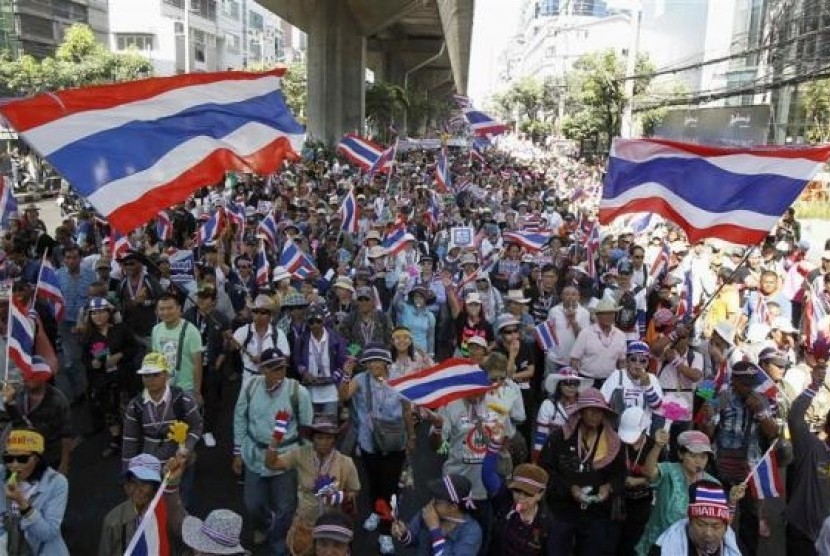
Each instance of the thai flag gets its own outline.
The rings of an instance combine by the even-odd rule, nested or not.
[[[159,212],[156,218],[156,233],[160,241],[167,241],[173,239],[173,224],[167,211],[164,210]]]
[[[512,175],[513,175],[511,171],[507,170],[501,170],[500,173],[500,177],[505,180],[510,179],[511,179]]]
[[[750,476],[749,481],[749,486],[751,491],[757,499],[772,498],[778,498],[784,496],[784,488],[777,459],[777,456],[774,444],[766,453]]]
[[[200,227],[197,233],[197,242],[199,245],[203,245],[214,242],[219,238],[225,226],[224,210],[220,208],[211,215]]]
[[[337,147],[337,153],[345,157],[353,163],[365,170],[369,170],[377,161],[381,156],[383,152],[383,148],[375,143],[359,136],[354,134],[346,134],[341,140]]]
[[[387,384],[400,395],[414,404],[432,409],[436,409],[458,399],[477,396],[485,393],[492,387],[485,371],[468,359],[452,358],[439,364],[399,378],[389,380]]]
[[[35,336],[35,326],[34,322],[28,315],[28,309],[24,306],[19,305],[18,300],[12,299],[9,305],[11,330],[9,334],[7,347],[8,351],[8,356],[24,374],[33,373],[33,365],[32,356],[34,348]]]
[[[483,152],[487,148],[492,146],[492,142],[490,140],[487,136],[475,136],[472,140],[472,147],[479,152]]]
[[[13,189],[10,185],[10,183],[4,176],[0,176],[0,225],[4,226],[8,226],[8,219],[10,214],[18,211],[18,205],[16,199],[13,194]]]
[[[50,303],[52,307],[55,320],[59,322],[64,319],[66,303],[60,289],[60,284],[55,270],[48,258],[44,255],[42,261],[36,290],[38,299],[42,299]]]
[[[830,154],[830,145],[808,148],[766,148],[744,149],[719,148],[653,139],[615,139],[612,145],[598,216],[605,225],[621,215],[636,212],[654,212],[672,221],[684,230],[690,242],[713,237],[745,245],[759,243],[820,169]]]
[[[256,272],[256,277],[255,277],[257,285],[262,286],[267,285],[270,279],[271,269],[265,248],[265,243],[261,241],[255,259],[254,264]]]
[[[694,301],[694,296],[693,283],[690,270],[687,270],[684,274],[684,280],[681,286],[681,291],[679,297],[678,304],[675,311],[675,315],[678,319],[682,319],[693,314]]]
[[[457,195],[471,188],[473,184],[468,178],[462,178],[455,184],[453,188],[456,195]]]
[[[127,237],[115,229],[113,229],[111,235],[112,254],[114,259],[120,259],[133,249]]]
[[[268,213],[264,219],[257,225],[257,233],[262,235],[267,243],[272,246],[277,246],[279,235],[277,221],[272,210],[272,212]]]
[[[428,203],[427,214],[429,218],[431,226],[436,229],[440,220],[441,212],[441,205],[440,198],[437,193],[433,191],[430,196]]]
[[[804,332],[803,337],[808,348],[812,348],[813,345],[822,333],[821,328],[827,315],[823,301],[819,297],[811,286],[810,292],[804,308]]]
[[[508,130],[508,126],[502,123],[497,122],[491,117],[483,112],[473,109],[468,109],[464,111],[464,115],[474,134],[479,135],[496,135],[504,133]]]
[[[631,221],[630,225],[632,230],[635,234],[639,234],[649,229],[652,225],[652,220],[654,216],[654,213],[647,213]]]
[[[584,246],[586,253],[586,271],[588,275],[596,280],[599,278],[597,264],[597,254],[599,250],[600,243],[599,230],[600,225],[595,220],[590,231],[585,240]]]
[[[351,189],[344,199],[339,211],[342,218],[341,230],[352,233],[357,233],[359,229],[359,209],[353,189]]]
[[[671,249],[667,242],[663,241],[661,248],[655,259],[652,263],[649,274],[650,279],[653,281],[657,279],[668,271],[671,254]]]
[[[184,200],[199,187],[221,181],[228,170],[251,170],[260,175],[270,174],[281,167],[283,159],[301,152],[305,130],[294,119],[285,103],[280,86],[284,68],[262,73],[246,72],[195,73],[47,93],[0,106],[0,112],[27,142],[46,158],[66,180],[116,228],[123,232],[131,231],[153,218],[159,211]]]
[[[123,556],[170,556],[171,550],[167,532],[168,522],[168,513],[166,501],[162,495],[168,482],[163,481],[150,503],[125,551]]]
[[[44,380],[52,376],[53,372],[48,362],[42,357],[38,355],[32,355],[32,363],[31,372],[27,378],[32,378],[39,381],[39,377],[43,377]]]
[[[316,267],[308,255],[300,249],[298,245],[289,239],[284,246],[279,261],[279,265],[284,267],[288,272],[293,274],[298,277],[304,277],[316,269]]]
[[[558,340],[553,325],[548,321],[544,321],[537,325],[536,325],[534,333],[538,346],[543,352],[547,352],[556,348],[558,344]]]
[[[694,504],[713,504],[725,507],[727,506],[727,498],[722,488],[715,489],[701,486],[701,487],[696,488]]]
[[[235,237],[237,241],[241,241],[244,237],[246,217],[245,212],[245,207],[240,204],[231,202],[226,209],[226,213],[229,223],[234,224],[236,233]]]
[[[405,227],[398,227],[384,238],[382,245],[387,249],[390,256],[396,255],[406,247],[407,243],[406,235],[407,233]]]
[[[534,251],[534,252],[542,250],[552,237],[552,233],[540,233],[528,231],[516,231],[512,232],[505,232],[503,236],[504,242],[512,242],[520,245],[529,251]]]
[[[366,174],[371,178],[375,173],[390,170],[396,156],[397,142],[393,146],[383,151],[383,152],[371,166]]]
[[[755,365],[754,367],[756,372],[756,383],[754,387],[754,391],[772,401],[776,399],[779,390],[778,387],[765,371],[759,366]]]
[[[469,149],[469,163],[471,164],[477,162],[482,165],[485,165],[486,163],[485,157],[479,152],[474,148]]]
[[[756,322],[769,325],[771,322],[771,315],[769,311],[765,297],[758,291],[755,292],[756,300],[754,311],[754,315],[756,319]]]
[[[450,172],[450,165],[448,157],[447,146],[443,145],[437,156],[435,170],[435,175],[439,191],[442,193],[447,193],[452,185],[452,182]]]

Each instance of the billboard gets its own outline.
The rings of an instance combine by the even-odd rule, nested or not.
[[[748,106],[697,108],[670,110],[657,127],[654,136],[660,138],[685,142],[727,146],[748,147],[767,144],[771,114],[770,105],[754,105]]]

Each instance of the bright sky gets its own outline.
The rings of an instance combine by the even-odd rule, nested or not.
[[[481,106],[486,98],[494,92],[493,88],[498,81],[498,59],[509,39],[516,33],[522,4],[522,0],[476,0],[472,44],[468,89],[468,95],[477,106]]]

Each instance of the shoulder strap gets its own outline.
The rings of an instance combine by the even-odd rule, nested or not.
[[[183,390],[179,388],[171,385],[171,395],[173,398],[173,409],[174,415],[177,420],[183,421],[186,415],[186,410],[184,404],[184,395]]]
[[[298,428],[300,423],[298,391],[299,391],[299,382],[296,380],[292,380],[292,389],[290,395],[290,402],[292,410],[292,413],[295,417]]]
[[[183,324],[181,329],[179,335],[177,346],[176,360],[174,372],[178,372],[180,370],[183,352],[183,344],[188,326],[190,324],[188,320],[182,319]]]

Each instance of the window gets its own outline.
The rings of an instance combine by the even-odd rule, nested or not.
[[[236,0],[222,0],[222,14],[234,20],[239,20],[240,16],[240,3]]]
[[[214,21],[216,20],[216,4],[215,0],[190,0],[190,4],[191,12],[204,18]]]
[[[154,39],[153,35],[147,34],[116,34],[116,46],[117,50],[122,51],[134,49],[135,50],[146,52],[153,50]]]
[[[249,11],[249,28],[262,31],[264,27],[264,19],[262,15],[253,11]]]
[[[204,31],[191,28],[191,38],[194,44],[205,45],[206,41],[206,37]]]
[[[540,0],[538,7],[538,14],[541,16],[551,16],[558,15],[559,11],[559,0]]]
[[[262,47],[261,43],[255,40],[249,40],[249,57],[255,60],[262,60]]]
[[[232,33],[225,32],[224,36],[226,47],[229,51],[235,52],[239,52],[241,43],[239,36]]]

